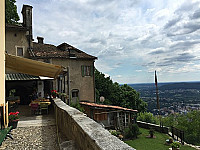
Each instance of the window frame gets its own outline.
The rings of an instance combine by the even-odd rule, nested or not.
[[[71,91],[71,97],[74,98],[79,98],[79,90],[78,89],[74,89],[72,90]]]
[[[93,65],[82,65],[81,67],[81,71],[82,77],[92,77],[93,75]]]
[[[25,46],[15,46],[16,48],[16,56],[23,57],[24,57],[25,51]],[[22,48],[22,54],[24,55],[20,56],[18,54],[18,48]]]

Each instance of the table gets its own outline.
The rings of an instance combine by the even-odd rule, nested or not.
[[[34,114],[42,114],[42,110],[46,110],[48,115],[48,105],[52,104],[50,103],[52,102],[45,100],[47,101],[36,100],[34,101],[32,101],[29,105],[31,108],[31,113],[34,112]],[[37,106],[31,105],[33,104],[39,104]],[[42,105],[43,104],[45,105]]]
[[[49,105],[52,103],[49,101],[42,101],[36,100],[34,101],[33,101],[28,105],[31,106],[31,104],[36,104],[40,105],[42,103],[47,103]]]

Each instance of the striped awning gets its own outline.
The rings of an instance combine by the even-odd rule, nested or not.
[[[5,77],[6,81],[10,81],[25,80],[37,80],[41,79],[37,76],[34,76],[26,74],[18,73],[8,73],[10,74],[6,74]]]

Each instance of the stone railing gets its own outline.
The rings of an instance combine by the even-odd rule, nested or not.
[[[169,130],[169,128],[164,126],[160,127],[159,125],[149,123],[140,121],[137,121],[137,123],[139,127],[148,129],[152,128],[157,131],[160,132],[167,134],[168,134]]]
[[[78,147],[79,149],[84,150],[135,150],[135,149],[131,147],[116,137],[110,134],[111,133],[96,122],[88,117],[83,113],[76,109],[69,106],[59,99],[54,99],[54,103],[56,122],[60,133],[61,131],[68,139],[74,141]]]

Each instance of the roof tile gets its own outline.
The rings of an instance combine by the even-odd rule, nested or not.
[[[136,110],[125,108],[119,106],[105,105],[93,103],[84,102],[80,102],[80,104],[81,104],[94,107],[107,108],[117,109],[122,110],[136,112],[138,111]]]
[[[49,44],[45,44],[37,43],[33,42],[33,53],[35,56],[35,57],[52,58],[71,58],[70,55],[71,54],[75,54],[75,57],[78,59],[97,59],[97,57],[90,55],[70,45],[66,43],[63,43],[58,46],[56,46]]]

